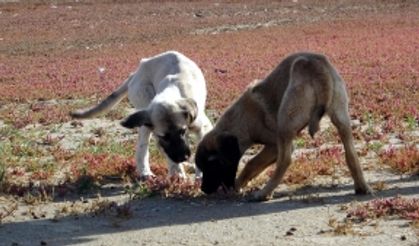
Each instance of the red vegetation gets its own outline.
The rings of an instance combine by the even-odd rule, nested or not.
[[[99,180],[104,176],[119,176],[121,177],[130,176],[128,177],[135,176],[135,168],[134,161],[130,158],[129,160],[124,156],[117,155],[109,153],[96,154],[84,153],[77,157],[72,160],[72,164],[71,169],[72,177],[77,179],[81,176],[86,175]]]
[[[293,162],[289,169],[286,173],[284,179],[284,183],[289,184],[297,184],[308,183],[310,182],[319,175],[334,175],[336,171],[339,166],[345,163],[344,154],[341,148],[335,148],[329,148],[318,151],[312,153],[306,154],[300,156],[295,160]]]
[[[363,221],[367,219],[372,219],[384,217],[395,217],[417,221],[419,220],[419,199],[415,198],[406,198],[398,196],[397,197],[384,199],[376,199],[368,202],[364,204],[359,205],[352,209],[348,212],[348,216],[353,219]]]
[[[208,107],[221,112],[252,80],[266,76],[288,53],[304,50],[311,50],[326,54],[341,72],[348,85],[351,98],[351,113],[364,121],[367,114],[389,122],[389,130],[407,117],[419,118],[416,103],[419,82],[417,72],[419,41],[419,20],[414,7],[397,11],[390,15],[380,14],[371,15],[363,13],[355,20],[333,20],[306,23],[290,13],[283,13],[283,18],[289,17],[293,21],[299,21],[300,25],[289,25],[213,35],[192,35],[197,29],[229,23],[237,23],[278,19],[276,12],[258,13],[267,6],[248,5],[255,8],[253,13],[246,16],[236,15],[237,5],[206,6],[207,11],[201,12],[201,4],[170,4],[161,9],[159,4],[146,3],[138,5],[122,4],[58,6],[55,10],[46,5],[24,8],[9,7],[3,14],[2,32],[5,37],[0,46],[5,52],[0,63],[0,97],[2,102],[54,99],[67,99],[97,95],[103,97],[115,88],[137,65],[140,58],[156,54],[169,49],[176,49],[191,57],[203,69],[208,82],[209,96]],[[66,119],[63,115],[68,111],[67,107],[52,110],[42,109],[44,116],[33,117],[29,114],[13,115],[9,112],[0,113],[20,126],[32,118],[34,122],[59,122]],[[157,17],[166,13],[177,20]],[[105,68],[104,74],[99,75],[98,68]],[[281,8],[272,3],[269,9]],[[16,23],[22,23],[17,32]],[[39,26],[47,27],[39,32]],[[304,13],[304,9],[296,8]]]
[[[379,155],[382,163],[391,167],[392,169],[397,171],[401,173],[414,173],[419,174],[419,150],[415,145],[411,145],[400,149],[396,149],[392,148],[387,150],[383,152]]]

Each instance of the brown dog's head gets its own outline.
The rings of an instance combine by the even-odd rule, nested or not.
[[[137,111],[126,118],[121,122],[121,125],[128,128],[133,128],[143,126],[148,127],[156,137],[159,145],[160,145],[171,160],[177,163],[185,161],[190,158],[191,152],[188,144],[187,135],[188,127],[193,123],[196,118],[197,112],[196,102],[191,99],[187,98],[185,99],[181,99],[173,103],[156,103],[152,104],[146,109]]]
[[[216,133],[211,132],[204,137],[204,139],[199,143],[195,159],[197,167],[203,172],[203,176],[202,180],[201,189],[205,193],[209,194],[217,191],[220,186],[227,188],[234,188],[235,178],[238,166],[241,156],[241,154],[237,137],[229,133],[214,134]]]

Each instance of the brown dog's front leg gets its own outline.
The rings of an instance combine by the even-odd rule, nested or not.
[[[238,193],[242,187],[246,186],[249,181],[258,175],[263,171],[270,165],[276,161],[277,153],[276,146],[264,146],[264,148],[246,164],[244,168],[235,182],[235,188]]]
[[[291,163],[292,145],[292,139],[282,139],[278,141],[277,152],[278,154],[276,162],[276,168],[273,175],[263,189],[258,191],[254,192],[251,199],[253,201],[263,201],[270,200],[272,196],[273,191],[279,184],[286,171]]]

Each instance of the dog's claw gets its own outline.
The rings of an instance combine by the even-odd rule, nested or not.
[[[146,181],[154,179],[156,176],[152,173],[150,174],[144,174],[137,176],[137,180],[142,181]]]
[[[272,195],[268,195],[264,194],[260,191],[256,191],[256,192],[251,193],[250,198],[249,196],[248,201],[253,202],[261,202],[268,201],[272,199]]]

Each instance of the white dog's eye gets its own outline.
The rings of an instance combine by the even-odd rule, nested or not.
[[[159,140],[166,142],[169,140],[169,135],[165,134],[166,135],[156,135]]]

